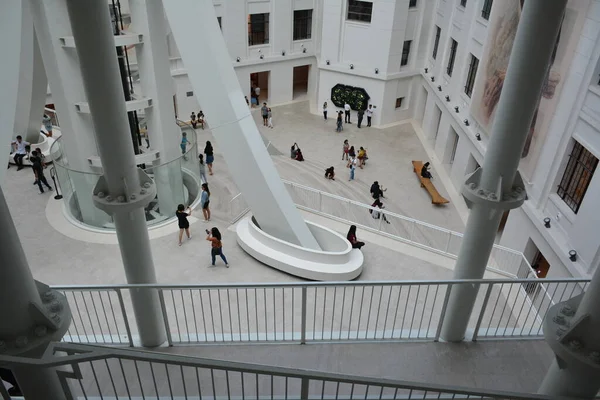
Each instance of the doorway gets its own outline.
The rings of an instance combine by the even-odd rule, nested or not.
[[[302,66],[298,66],[293,68],[293,100],[302,99],[308,96],[308,85],[309,81],[310,65],[304,65]]]
[[[251,88],[251,94],[252,104],[259,106],[263,102],[268,102],[269,94],[270,71],[263,71],[250,74]]]
[[[547,275],[550,268],[550,264],[540,251],[538,250],[536,255],[532,264],[532,268],[536,274],[538,278],[545,278]]]

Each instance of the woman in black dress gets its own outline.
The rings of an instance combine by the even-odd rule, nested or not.
[[[213,175],[212,165],[214,160],[214,151],[212,145],[210,141],[207,141],[206,144],[204,151],[205,156],[206,164],[208,167],[209,171],[209,175]]]
[[[191,236],[189,228],[189,222],[187,219],[188,216],[191,216],[192,210],[188,206],[187,210],[183,204],[179,204],[177,208],[176,215],[178,219],[178,223],[180,231],[179,232],[179,246],[183,245],[182,244],[183,233],[185,229],[188,240],[191,239]]]

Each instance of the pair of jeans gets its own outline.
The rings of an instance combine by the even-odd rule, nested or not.
[[[350,123],[350,111],[345,111],[345,121],[346,123]]]
[[[25,154],[15,154],[13,160],[14,158],[15,164],[19,167],[23,167],[23,158],[27,155]]]
[[[48,189],[52,189],[52,188],[49,184],[46,178],[43,174],[39,174],[39,172],[37,178],[37,183],[41,193],[45,192],[44,191],[42,186],[42,182]]]
[[[367,126],[370,127],[371,127],[371,118],[373,117],[367,116]]]
[[[363,118],[364,117],[360,116],[358,118],[357,127],[360,128],[361,126],[361,125]]]
[[[350,180],[354,180],[355,169],[354,168],[350,168]]]
[[[228,264],[227,260],[225,256],[222,251],[222,248],[212,248],[211,251],[212,264],[214,267],[216,260],[216,256],[219,255],[226,265]]]
[[[327,111],[323,111],[324,119],[327,120]]]
[[[343,129],[342,123],[343,122],[339,121],[337,122],[337,126],[336,130],[337,132],[341,132]]]

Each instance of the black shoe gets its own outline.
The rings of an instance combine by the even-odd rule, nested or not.
[[[38,182],[36,181],[38,180],[34,181],[33,185],[37,185]]]
[[[49,191],[53,191],[53,188],[49,186],[48,185],[48,189]]]

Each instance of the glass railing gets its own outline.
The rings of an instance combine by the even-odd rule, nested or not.
[[[157,189],[157,196],[145,209],[147,226],[155,226],[172,221],[175,217],[175,211],[178,204],[192,205],[199,200],[201,182],[197,163],[198,157],[196,134],[192,127],[180,121],[178,129],[187,134],[188,144],[185,152],[174,159],[166,161],[162,159],[148,156],[156,150],[144,148],[145,153],[135,156],[139,166],[155,181]],[[90,157],[88,169],[74,167],[65,150],[64,141],[62,137],[54,142],[51,152],[55,165],[58,180],[63,193],[64,211],[68,219],[74,224],[93,229],[114,230],[114,224],[111,216],[95,207],[92,200],[93,189],[102,175],[103,171],[98,157]]]

